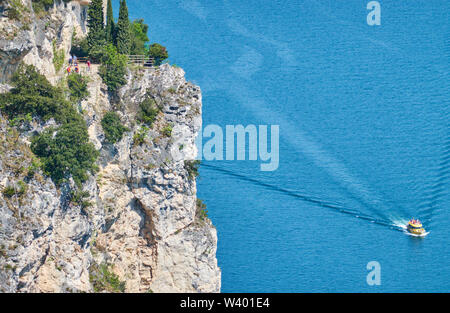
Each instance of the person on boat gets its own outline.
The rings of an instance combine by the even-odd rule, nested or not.
[[[70,65],[67,69],[67,73],[70,74],[71,70],[71,66]]]
[[[79,68],[77,64],[75,67],[75,72],[78,73],[79,73]]]

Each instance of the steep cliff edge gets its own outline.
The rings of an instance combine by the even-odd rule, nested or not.
[[[100,170],[83,184],[83,189],[88,195],[89,207],[66,200],[72,186],[70,182],[58,188],[36,165],[36,158],[29,148],[30,136],[51,124],[33,119],[28,128],[18,130],[10,125],[4,116],[0,116],[0,189],[15,188],[14,196],[10,197],[0,192],[0,291],[13,292],[83,292],[106,291],[149,292],[220,292],[220,274],[216,258],[217,239],[216,230],[204,215],[196,197],[196,181],[189,165],[197,153],[194,140],[201,127],[201,88],[185,81],[183,69],[165,65],[148,69],[136,68],[129,70],[127,84],[120,89],[117,96],[111,97],[94,67],[88,75],[89,97],[78,104],[88,127],[90,139],[100,153],[97,163]],[[0,52],[2,67],[0,90],[4,92],[11,88],[6,84],[20,61],[34,65],[53,83],[58,84],[65,74],[54,70],[53,61],[55,48],[64,51],[66,56],[70,48],[73,30],[80,34],[85,33],[85,9],[76,0],[68,3],[57,2],[48,15],[35,20],[29,29],[23,27],[22,22],[12,20],[4,14],[7,8],[2,4],[0,29],[16,29],[15,37],[0,38]],[[120,141],[114,144],[107,142],[101,123],[102,117],[109,111],[116,111],[128,130]],[[160,109],[155,121],[148,129],[138,121],[139,104],[148,98]],[[22,1],[30,11],[25,13],[33,16],[31,1]]]

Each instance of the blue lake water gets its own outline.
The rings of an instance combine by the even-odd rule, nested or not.
[[[198,184],[198,196],[207,204],[210,217],[217,228],[219,241],[217,256],[222,272],[222,292],[450,292],[450,178],[450,81],[449,77],[450,39],[449,23],[450,3],[446,0],[381,1],[381,26],[367,26],[367,1],[354,0],[344,1],[285,1],[128,0],[130,18],[144,18],[150,27],[149,36],[152,42],[160,42],[168,48],[170,61],[184,68],[188,79],[201,86],[203,94],[203,124],[280,125],[280,166],[275,172],[261,172],[256,161],[205,161]],[[408,236],[392,226],[412,217],[420,218],[430,233],[425,239]],[[381,266],[381,286],[368,286],[366,264],[377,260]]]

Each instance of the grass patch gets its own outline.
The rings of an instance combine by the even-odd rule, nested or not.
[[[25,182],[21,181],[20,180],[17,184],[17,186],[12,186],[10,185],[4,188],[2,192],[3,195],[8,198],[13,198],[11,197],[16,196],[20,197],[23,196],[26,192],[28,187],[27,186]]]
[[[166,137],[171,137],[173,128],[174,127],[170,124],[169,124],[165,126],[161,131],[162,134]]]
[[[133,137],[133,144],[136,145],[142,145],[145,141],[146,136],[149,129],[148,127],[143,126],[137,131],[136,131]]]
[[[29,13],[29,9],[23,5],[21,1],[19,0],[9,0],[8,2],[9,6],[10,7],[6,9],[6,15],[9,19],[20,20],[24,17],[25,14]]]
[[[56,44],[56,40],[53,40],[52,44],[53,50],[53,54],[54,54],[53,58],[53,62],[54,66],[56,72],[59,72],[61,69],[64,63],[65,55],[63,50],[61,49],[58,50]]]

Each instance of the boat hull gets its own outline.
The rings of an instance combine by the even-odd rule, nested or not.
[[[425,233],[425,229],[423,227],[419,228],[410,227],[408,224],[407,230],[409,233],[417,235],[421,235]]]

